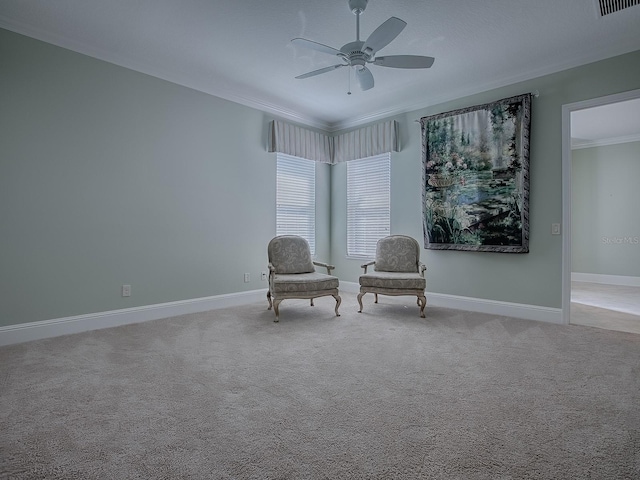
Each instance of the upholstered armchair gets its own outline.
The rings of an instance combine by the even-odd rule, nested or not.
[[[413,238],[402,235],[393,235],[380,239],[377,243],[375,260],[361,265],[365,273],[359,277],[360,291],[357,297],[360,308],[359,313],[363,311],[362,297],[367,293],[375,293],[375,303],[378,303],[378,294],[394,296],[405,295],[416,295],[421,317],[425,317],[424,311],[426,304],[425,290],[426,286],[425,272],[426,266],[420,262],[420,248],[418,242]],[[374,265],[373,271],[367,273],[367,267]]]
[[[319,261],[312,261],[308,242],[304,238],[293,235],[284,235],[273,238],[268,245],[269,288],[267,295],[269,305],[268,310],[273,307],[276,317],[274,321],[279,322],[279,304],[285,299],[310,299],[310,306],[314,305],[313,298],[332,295],[336,300],[335,313],[339,316],[338,309],[341,302],[341,298],[338,293],[339,279],[330,273],[335,267]],[[315,266],[327,268],[327,274],[320,273],[315,271]]]

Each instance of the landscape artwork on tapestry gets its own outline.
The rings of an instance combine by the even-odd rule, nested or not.
[[[528,218],[529,190],[529,145],[531,110],[531,94],[526,94],[487,104],[421,118],[423,165],[423,227],[425,248],[493,252],[528,253],[529,223]]]

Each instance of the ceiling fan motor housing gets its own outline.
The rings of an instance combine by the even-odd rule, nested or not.
[[[348,4],[350,9],[353,13],[357,15],[363,12],[366,8],[368,1],[369,0],[348,0]]]
[[[359,65],[364,66],[366,62],[370,60],[371,56],[363,51],[364,41],[355,41],[346,44],[339,50],[344,53],[350,65],[354,66]]]

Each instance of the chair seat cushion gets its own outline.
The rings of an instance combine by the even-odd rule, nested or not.
[[[337,289],[339,285],[339,280],[337,277],[316,272],[311,273],[289,274],[276,274],[274,280],[274,293],[312,292],[326,290]]]
[[[364,274],[359,277],[359,282],[360,286],[393,289],[411,289],[424,290],[426,287],[426,279],[416,272],[391,272],[375,271],[370,273]]]

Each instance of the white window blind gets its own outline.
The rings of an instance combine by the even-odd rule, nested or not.
[[[386,153],[381,155],[347,162],[347,256],[374,258],[377,240],[390,234],[390,154]]]
[[[309,242],[311,254],[315,254],[315,165],[314,161],[279,153],[277,153],[277,184],[276,201],[277,205],[276,218],[276,235],[298,235],[304,238]]]

